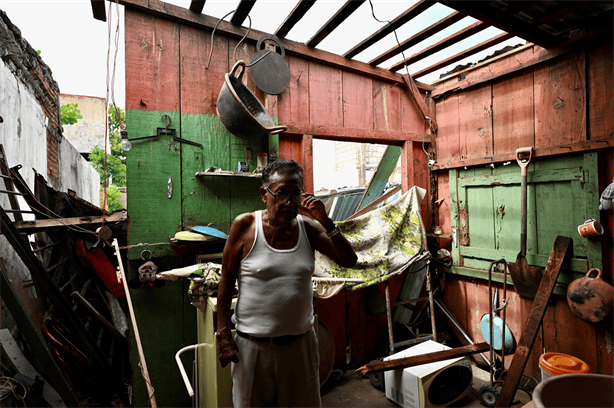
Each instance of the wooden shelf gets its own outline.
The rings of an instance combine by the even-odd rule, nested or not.
[[[223,171],[218,172],[196,172],[196,177],[236,177],[249,178],[253,178],[262,179],[262,173],[243,172]]]

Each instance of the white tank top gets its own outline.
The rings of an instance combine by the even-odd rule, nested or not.
[[[262,211],[256,211],[256,226],[254,243],[249,253],[241,262],[238,278],[239,295],[235,308],[236,329],[242,332],[257,336],[277,336],[301,334],[310,330],[313,324],[313,291],[311,279],[315,267],[314,254],[309,242],[302,217],[297,215],[299,235],[296,247],[289,249],[275,249],[269,245],[264,234],[262,223]]]

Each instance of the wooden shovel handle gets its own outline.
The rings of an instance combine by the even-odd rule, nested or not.
[[[534,152],[533,147],[523,147],[525,148],[520,148],[516,150],[516,158],[517,162],[521,168],[521,175],[526,176],[527,172],[527,168],[531,161],[533,157]],[[524,163],[523,160],[527,160]]]

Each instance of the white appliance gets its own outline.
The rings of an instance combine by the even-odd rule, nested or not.
[[[405,408],[442,407],[452,404],[468,394],[471,390],[473,381],[473,375],[470,361],[468,357],[463,357],[401,369],[385,371],[384,376],[385,393],[387,398]],[[451,348],[431,340],[429,340],[383,359],[390,360],[450,349]]]

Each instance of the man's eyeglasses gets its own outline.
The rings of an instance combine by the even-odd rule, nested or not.
[[[275,203],[279,205],[288,203],[289,200],[295,205],[300,205],[302,201],[301,193],[305,191],[303,189],[298,193],[290,195],[282,193],[275,194],[267,187],[264,188],[275,198]]]

